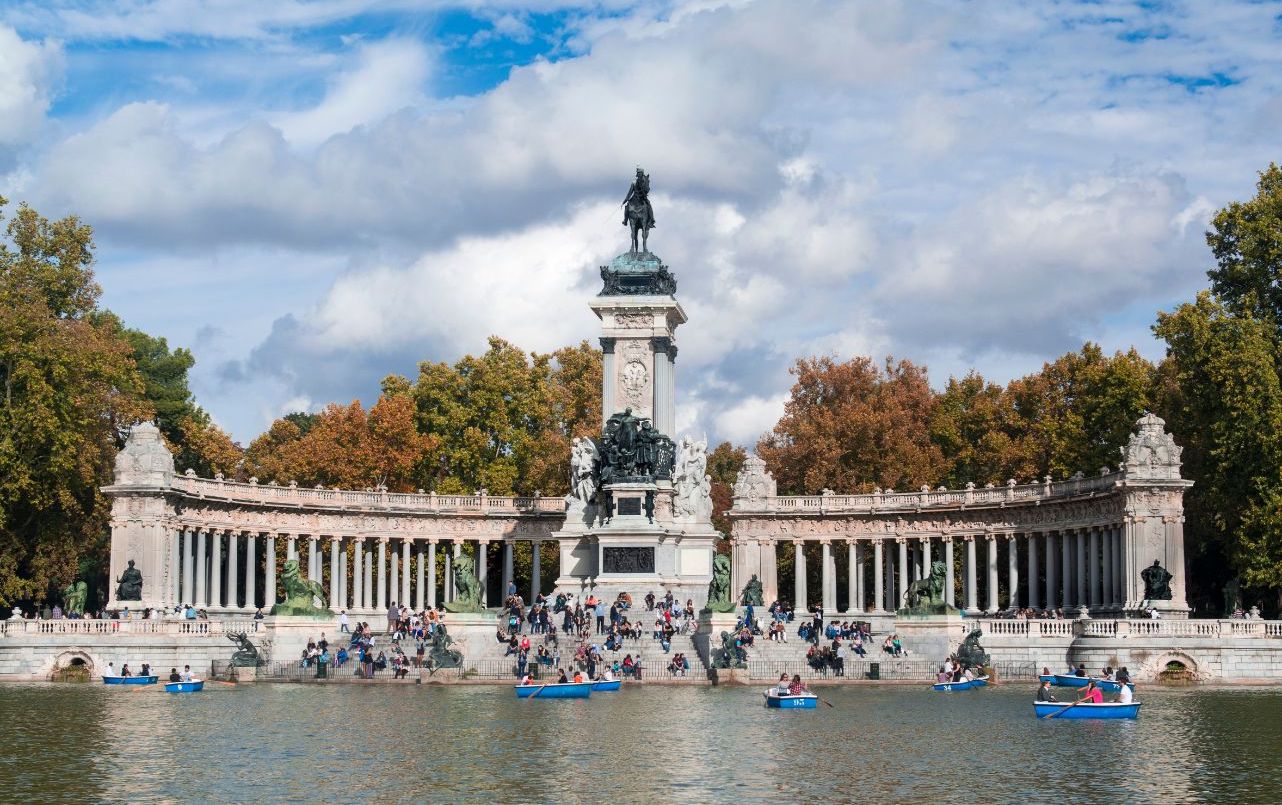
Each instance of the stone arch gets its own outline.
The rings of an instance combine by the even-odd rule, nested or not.
[[[1164,674],[1171,673],[1172,677],[1170,681],[1193,680],[1200,678],[1203,674],[1198,660],[1184,651],[1176,649],[1164,651],[1157,655],[1152,667],[1153,671],[1152,675],[1155,679],[1162,680]]]
[[[101,674],[100,663],[88,652],[78,647],[73,647],[60,652],[53,657],[44,675],[48,678],[55,678],[65,671],[75,668],[84,668],[90,678],[96,677]]]

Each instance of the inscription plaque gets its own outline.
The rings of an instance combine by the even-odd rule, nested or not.
[[[603,573],[635,574],[640,573],[653,573],[655,568],[654,547],[603,547],[602,552]]]
[[[620,516],[639,516],[641,513],[641,498],[631,497],[629,498],[619,498],[616,502],[616,514]]]

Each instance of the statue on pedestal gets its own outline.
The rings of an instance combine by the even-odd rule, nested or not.
[[[945,596],[946,576],[946,565],[941,561],[932,562],[930,576],[912,581],[906,590],[906,607],[898,611],[904,614],[926,615],[935,614],[947,614],[956,610],[948,606]]]
[[[259,650],[248,637],[246,632],[237,632],[225,636],[239,646],[233,654],[230,663],[230,667],[259,667],[267,664]]]
[[[750,581],[744,587],[741,594],[741,603],[745,606],[750,605],[756,607],[760,607],[764,606],[763,589],[761,582],[756,574],[752,574]]]
[[[650,185],[648,176],[639,166],[636,170],[636,176],[630,187],[622,205],[624,209],[623,225],[630,227],[632,253],[648,253],[648,231],[656,225],[653,209],[648,196]],[[640,244],[638,244],[638,233],[640,233]]]
[[[1160,560],[1155,559],[1152,565],[1140,572],[1145,586],[1144,599],[1149,600],[1172,600],[1172,593],[1169,583],[1173,577],[1166,569],[1161,567]]]
[[[135,568],[134,560],[128,560],[127,567],[118,579],[118,585],[116,597],[118,601],[140,601],[142,597],[143,578],[141,572]]]
[[[62,591],[64,607],[67,615],[80,615],[84,613],[84,609],[88,599],[88,586],[85,581],[81,580],[72,583]]]
[[[724,613],[733,612],[735,608],[735,604],[731,597],[731,569],[729,557],[719,554],[714,557],[713,575],[709,588],[705,609],[712,612]]]
[[[746,658],[744,650],[736,644],[735,637],[729,632],[723,630],[720,634],[721,646],[714,654],[713,661],[714,667],[728,669],[741,669],[747,667]]]
[[[979,641],[982,636],[982,629],[973,629],[966,637],[955,653],[955,658],[963,667],[982,668],[988,665],[990,661],[990,655],[984,651]]]
[[[324,589],[319,582],[302,577],[298,559],[289,559],[285,563],[281,576],[281,580],[285,595],[285,600],[274,605],[271,610],[271,615],[294,615],[309,616],[331,614],[327,608]]]
[[[447,629],[443,623],[438,623],[432,633],[429,652],[425,664],[431,674],[440,669],[461,667],[462,662],[462,652],[449,648],[455,641],[449,637]]]
[[[453,568],[455,589],[455,600],[446,603],[445,607],[447,611],[458,613],[470,613],[483,611],[479,583],[476,573],[474,562],[470,556],[463,554],[454,560]]]
[[[571,511],[580,512],[593,505],[597,489],[597,465],[600,455],[594,439],[584,437],[578,437],[573,440],[570,459],[571,463],[571,493],[568,497]]]

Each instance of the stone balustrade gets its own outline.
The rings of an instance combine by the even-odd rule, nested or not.
[[[1162,637],[1190,637],[1207,638],[1238,637],[1272,639],[1282,639],[1282,620],[1189,619],[1184,620],[1122,619],[1073,620],[1001,619],[977,619],[965,623],[965,629],[979,628],[987,635],[998,637],[1060,638],[1090,637],[1095,638]]]
[[[115,620],[78,619],[37,620],[11,619],[0,622],[0,637],[16,637],[22,635],[38,635],[47,636],[70,635],[116,636],[137,635],[221,636],[240,632],[253,633],[257,623],[251,619],[201,620],[149,620],[145,619]]]

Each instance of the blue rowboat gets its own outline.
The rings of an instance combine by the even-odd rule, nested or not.
[[[148,676],[131,676],[127,677],[117,676],[104,676],[102,678],[103,683],[109,685],[151,685],[157,682],[158,677],[154,675]]]
[[[203,690],[204,680],[192,680],[190,681],[171,682],[165,684],[165,690],[169,693],[188,693],[197,692]]]
[[[1039,675],[1039,681],[1051,681],[1054,687],[1085,688],[1089,681],[1094,681],[1099,689],[1105,692],[1118,693],[1124,683],[1097,678],[1085,677],[1063,674],[1055,674],[1051,675]],[[1133,683],[1125,683],[1133,689]]]
[[[964,680],[956,682],[952,682],[934,683],[931,688],[936,691],[952,692],[953,691],[961,691],[986,686],[988,678],[987,675],[970,680]]]
[[[622,680],[612,680],[608,681],[603,680],[592,682],[592,692],[617,691],[621,689]]]
[[[1037,718],[1072,719],[1128,719],[1133,720],[1137,718],[1141,702],[1121,703],[1082,703],[1070,706],[1060,703],[1033,702]]]
[[[793,695],[780,695],[773,690],[769,690],[764,693],[766,707],[777,709],[817,709],[818,698],[814,693],[804,693]]]
[[[565,698],[584,699],[589,698],[593,688],[593,682],[585,682],[581,683],[560,683],[513,686],[518,698]]]

